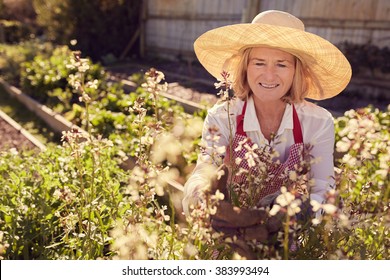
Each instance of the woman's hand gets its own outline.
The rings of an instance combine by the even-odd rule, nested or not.
[[[246,209],[237,207],[226,201],[220,201],[215,215],[211,218],[215,221],[215,225],[226,227],[247,227],[266,223],[268,219],[268,215],[266,211],[258,209]]]
[[[225,195],[225,200],[219,201],[216,213],[211,218],[211,222],[212,226],[216,231],[225,233],[225,235],[232,236],[240,236],[246,240],[251,240],[255,239],[259,241],[266,241],[269,234],[272,234],[278,231],[281,226],[281,219],[278,217],[269,217],[267,211],[260,209],[250,209],[240,208],[231,204],[227,200],[228,194],[227,187],[229,176],[229,171],[227,165],[222,165],[217,172],[223,171],[223,175],[219,179],[215,179],[209,192],[214,193],[218,190]]]

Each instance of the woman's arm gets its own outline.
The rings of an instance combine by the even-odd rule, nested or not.
[[[314,158],[314,162],[311,167],[311,178],[314,179],[314,184],[311,189],[310,198],[319,202],[319,203],[323,203],[325,197],[325,193],[329,190],[333,188],[335,183],[334,176],[334,144],[335,138],[334,125],[333,118],[329,117],[329,118],[325,120],[319,125],[314,134],[313,140],[309,142],[314,146],[311,153]]]
[[[228,137],[226,129],[225,118],[218,113],[219,112],[214,110],[209,112],[205,119],[203,127],[201,144],[202,146],[202,153],[199,154],[196,166],[184,186],[184,197],[182,203],[184,213],[188,215],[190,211],[190,206],[199,203],[200,193],[210,187],[210,183],[213,176],[215,176],[216,169],[222,164],[225,148],[228,142]]]

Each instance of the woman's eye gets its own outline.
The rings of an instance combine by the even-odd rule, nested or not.
[[[258,62],[254,64],[257,66],[263,66],[266,64],[264,63]]]
[[[287,66],[284,64],[277,64],[278,67],[285,68]]]

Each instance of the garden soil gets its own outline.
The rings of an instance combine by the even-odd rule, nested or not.
[[[38,148],[33,144],[22,134],[16,129],[7,122],[1,118],[0,119],[0,151],[2,151],[8,149],[15,148],[18,150],[34,150]]]

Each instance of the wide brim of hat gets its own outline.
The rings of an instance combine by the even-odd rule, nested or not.
[[[200,36],[194,43],[194,49],[199,61],[207,71],[217,79],[221,79],[222,70],[231,73],[234,77],[234,72],[240,60],[239,52],[250,47],[263,46],[281,49],[294,55],[299,58],[317,80],[321,88],[313,85],[308,91],[308,98],[316,100],[321,100],[333,97],[345,89],[351,78],[352,72],[350,64],[344,55],[338,48],[328,41],[312,33],[292,28],[257,23],[255,24],[237,24],[221,27],[208,31]]]

